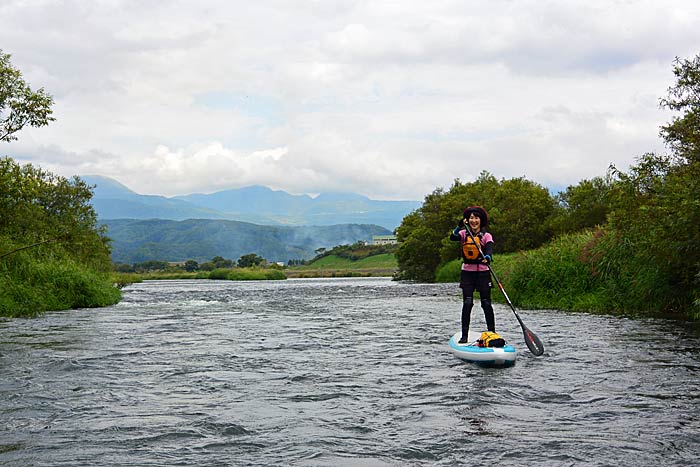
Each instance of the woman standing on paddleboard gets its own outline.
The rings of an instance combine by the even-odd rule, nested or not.
[[[459,343],[463,344],[468,342],[468,333],[474,298],[474,289],[480,293],[480,302],[484,313],[488,331],[495,332],[495,319],[491,299],[491,292],[492,284],[490,271],[488,266],[491,261],[494,240],[490,233],[484,230],[488,224],[488,215],[484,208],[477,206],[471,206],[464,210],[463,218],[450,235],[450,240],[462,242],[462,265],[460,279],[460,287],[463,293],[463,303],[461,317],[461,330],[462,334]],[[465,229],[468,225],[472,235]],[[479,245],[483,255],[479,252]],[[474,244],[474,240],[480,245]]]

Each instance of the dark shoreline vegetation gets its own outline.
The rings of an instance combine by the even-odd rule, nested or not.
[[[111,258],[109,233],[97,225],[96,213],[90,202],[94,189],[77,177],[65,179],[28,164],[23,166],[8,157],[0,158],[0,316],[17,317],[33,316],[47,310],[107,306],[121,300],[120,286],[144,279],[202,278],[222,280],[283,279],[290,277],[345,277],[392,274],[395,279],[428,282],[457,280],[459,268],[459,246],[447,239],[466,205],[484,205],[490,213],[489,229],[497,240],[494,266],[516,306],[611,313],[700,319],[700,136],[700,54],[691,60],[675,60],[673,71],[677,80],[659,104],[675,114],[669,123],[659,128],[670,154],[643,154],[626,173],[611,166],[605,175],[581,182],[552,197],[545,187],[524,178],[498,180],[486,170],[471,184],[456,180],[447,192],[440,187],[426,197],[422,206],[406,216],[396,232],[400,245],[393,251],[378,251],[358,245],[344,245],[322,252],[309,264],[291,264],[288,268],[264,267],[264,260],[253,253],[240,257],[238,266],[214,267],[204,272],[175,273],[164,270],[135,275],[116,274]],[[0,73],[13,79],[0,82],[9,89],[0,89],[0,95],[17,99],[7,118],[0,121],[0,142],[16,139],[14,134],[26,126],[43,126],[52,120],[50,107],[54,100],[41,89],[33,93],[9,62],[9,55],[0,53]],[[6,111],[8,99],[0,100],[0,114]]]
[[[177,272],[173,271],[158,271],[139,273],[122,273],[116,272],[111,275],[113,282],[121,288],[132,283],[136,283],[148,280],[182,280],[186,279],[209,280],[230,280],[234,281],[253,280],[283,280],[287,278],[285,274],[280,269],[250,267],[252,268],[222,268],[211,271],[201,271],[193,272],[181,271]]]
[[[51,258],[25,254],[0,263],[0,316],[9,317],[31,317],[47,311],[81,308],[103,307],[115,304],[121,299],[121,291],[114,287],[109,273],[87,268],[71,259],[57,255]]]
[[[120,290],[113,285],[109,274],[112,268],[107,239],[96,227],[96,216],[89,203],[91,189],[78,179],[68,180],[29,165],[21,166],[9,157],[0,158],[0,185],[4,189],[0,201],[0,316],[13,317],[30,317],[45,311],[90,307],[101,307],[117,303],[121,297]]]
[[[359,243],[354,245],[341,245],[329,250],[320,251],[316,258],[302,264],[285,266],[261,264],[249,267],[234,266],[233,261],[218,257],[202,266],[215,263],[227,265],[210,270],[188,271],[176,266],[167,266],[162,262],[148,262],[156,267],[150,270],[143,270],[144,265],[136,264],[130,268],[142,270],[139,272],[115,272],[112,276],[113,282],[122,287],[130,283],[153,280],[201,279],[216,280],[284,280],[290,278],[357,277],[391,277],[397,272],[397,264],[393,253],[397,245],[379,246],[364,245]]]

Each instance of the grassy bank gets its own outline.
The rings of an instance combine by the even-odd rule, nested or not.
[[[222,268],[211,271],[185,272],[160,272],[138,273],[112,273],[112,281],[123,286],[127,284],[141,282],[145,280],[167,280],[190,279],[227,280],[285,280],[287,277],[282,270],[269,268]]]
[[[333,277],[389,277],[393,275],[397,268],[397,263],[394,255],[389,253],[370,256],[359,260],[354,260],[334,255],[325,256],[306,265],[291,267],[285,270],[287,277],[292,278]]]
[[[21,252],[4,258],[0,263],[0,316],[9,317],[32,317],[46,311],[62,310],[75,308],[100,307],[117,303],[121,297],[119,289],[115,287],[109,275],[93,271],[69,259],[53,256],[44,256],[39,259],[30,252]]]
[[[113,273],[112,281],[122,287],[130,283],[135,283],[147,280],[207,279],[212,280],[284,280],[288,278],[339,277],[377,277],[381,276],[390,277],[396,271],[397,265],[396,260],[393,254],[381,254],[367,257],[359,260],[353,260],[332,255],[322,257],[310,264],[282,269],[257,267],[251,268],[222,268],[211,271],[185,272]]]

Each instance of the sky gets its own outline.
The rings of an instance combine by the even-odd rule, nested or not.
[[[101,175],[116,179],[138,193],[170,196],[260,185],[292,193],[355,192],[377,199],[420,200],[437,188],[449,188],[456,179],[469,183],[486,170],[499,179],[524,177],[555,191],[605,173],[611,164],[624,171],[643,153],[666,151],[657,130],[673,116],[658,103],[674,83],[673,60],[700,54],[700,1],[587,0],[444,0],[262,0],[254,2],[234,0],[0,0],[0,47],[34,90],[42,87],[54,97],[54,122],[45,127],[24,129],[15,143],[0,143],[0,153],[64,176]]]

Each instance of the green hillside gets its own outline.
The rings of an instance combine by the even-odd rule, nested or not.
[[[252,252],[271,262],[286,262],[292,259],[308,260],[314,257],[318,249],[329,248],[337,245],[371,241],[372,236],[389,234],[388,230],[376,225],[347,224],[327,226],[267,226],[235,221],[198,219],[179,221],[157,219],[145,220],[123,219],[102,221],[108,228],[107,236],[112,240],[112,258],[114,262],[132,264],[151,260],[176,261],[194,260],[199,262],[206,261],[215,256],[236,259]]]
[[[396,268],[397,264],[395,256],[387,253],[368,257],[360,260],[354,261],[350,259],[341,257],[334,255],[326,256],[312,263],[297,267],[300,269],[321,269],[325,268],[330,269],[354,269],[377,268]]]
[[[351,245],[340,245],[328,251],[323,251],[307,264],[290,268],[286,272],[288,277],[333,277],[356,276],[393,276],[397,269],[397,262],[394,252],[397,245],[388,245],[374,246],[358,242]]]

